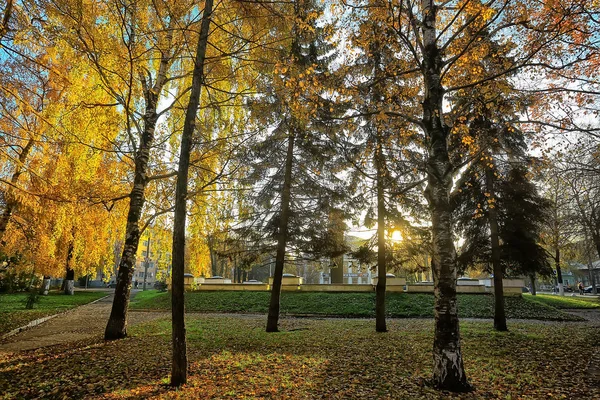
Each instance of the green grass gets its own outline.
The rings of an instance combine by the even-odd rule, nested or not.
[[[312,315],[346,317],[373,317],[375,310],[375,293],[286,292],[282,292],[281,311],[282,315]],[[262,314],[267,313],[270,293],[266,292],[227,291],[195,292],[186,293],[186,311],[191,312],[258,313]],[[391,317],[433,317],[434,297],[430,294],[387,293],[387,314]],[[507,297],[505,300],[507,317],[544,320],[575,321],[580,318],[563,312],[554,307],[521,297]],[[494,298],[489,295],[481,295],[459,294],[458,299],[459,316],[465,318],[494,318]],[[170,294],[166,292],[148,291],[138,293],[130,305],[134,309],[170,310]]]
[[[525,297],[530,300],[548,305],[560,309],[587,309],[600,308],[600,298],[594,296],[586,297],[572,297],[569,295],[562,296],[537,294],[536,296],[526,295]]]
[[[462,353],[467,377],[475,387],[474,393],[456,394],[436,391],[429,383],[432,373],[433,321],[418,319],[388,321],[388,333],[375,333],[374,320],[293,318],[280,320],[280,333],[265,333],[265,316],[216,315],[191,315],[186,318],[188,369],[188,383],[177,390],[168,386],[171,364],[171,324],[168,318],[130,327],[127,340],[104,341],[99,337],[75,344],[71,343],[29,352],[0,356],[0,391],[6,399],[31,398],[100,398],[109,399],[166,398],[189,399],[433,399],[497,399],[600,398],[600,389],[586,374],[587,363],[573,353],[573,347],[580,354],[591,354],[597,342],[597,331],[593,327],[568,324],[549,324],[511,323],[509,332],[494,332],[491,322],[461,322]],[[570,346],[564,346],[566,337]]]
[[[47,296],[40,296],[40,301],[34,305],[34,308],[29,310],[25,309],[25,304],[28,293],[0,294],[0,334],[6,333],[21,326],[25,325],[29,322],[42,317],[58,313],[92,301],[108,295],[103,292],[88,292],[76,291],[73,296],[62,295],[62,293],[52,292]]]

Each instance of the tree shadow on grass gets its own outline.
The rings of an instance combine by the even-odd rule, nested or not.
[[[465,323],[463,331],[463,351],[468,375],[478,390],[473,393],[457,395],[437,392],[427,384],[431,371],[432,321],[423,320],[394,320],[389,323],[390,332],[376,336],[372,320],[331,320],[281,319],[281,333],[270,334],[264,333],[264,318],[240,318],[225,316],[194,316],[187,320],[188,337],[189,381],[184,387],[175,389],[168,386],[171,362],[170,321],[165,319],[133,327],[129,338],[111,342],[103,342],[100,336],[89,340],[3,357],[0,361],[0,392],[8,398],[99,398],[122,399],[157,398],[271,398],[275,399],[420,398],[503,398],[507,396],[537,398],[548,394],[568,396],[587,394],[588,399],[600,394],[583,381],[585,365],[580,368],[567,349],[560,347],[566,338],[579,349],[592,348],[594,331],[570,331],[568,326],[513,324],[509,333],[492,334],[490,323]]]

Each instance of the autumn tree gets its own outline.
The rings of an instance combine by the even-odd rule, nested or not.
[[[173,176],[173,171],[165,171],[158,157],[163,139],[156,141],[159,117],[168,114],[172,106],[178,99],[159,109],[159,101],[169,83],[178,79],[180,74],[175,61],[181,52],[185,34],[185,28],[190,22],[188,11],[192,5],[188,2],[128,2],[112,1],[99,4],[92,2],[73,3],[59,0],[53,1],[39,1],[44,7],[44,11],[60,38],[89,64],[104,90],[112,97],[111,102],[92,106],[115,106],[121,111],[120,134],[107,151],[117,151],[122,154],[132,171],[132,180],[129,192],[114,199],[129,199],[129,207],[124,245],[117,277],[117,284],[113,306],[104,338],[115,339],[126,336],[127,311],[131,281],[142,225],[144,207],[148,186],[153,180]]]
[[[249,100],[254,123],[252,127],[258,127],[245,158],[249,160],[244,184],[253,190],[247,193],[248,200],[242,214],[239,235],[248,239],[248,250],[260,254],[275,252],[275,266],[267,326],[267,332],[276,332],[278,327],[281,282],[285,263],[291,261],[291,253],[302,254],[312,258],[324,256],[335,257],[344,252],[340,238],[344,229],[336,217],[341,211],[337,209],[343,192],[340,179],[335,175],[334,156],[335,152],[327,136],[330,127],[319,112],[329,109],[324,86],[327,65],[332,58],[330,45],[323,39],[326,28],[316,23],[322,12],[319,7],[309,1],[297,1],[283,7],[279,13],[280,30],[275,32],[275,39],[279,42],[276,54],[263,54],[264,65],[269,65],[265,56],[274,57],[277,61],[274,68],[260,68],[264,73],[258,85],[260,94]],[[292,245],[295,251],[288,253]]]
[[[90,73],[89,65],[74,63],[70,52],[62,52],[55,35],[47,33],[43,27],[24,17],[21,3],[16,7],[15,24],[1,50],[8,61],[3,64],[2,109],[3,155],[7,177],[2,188],[4,201],[0,230],[4,234],[3,251],[22,255],[21,260],[24,265],[30,265],[34,271],[47,277],[65,274],[70,283],[68,292],[72,294],[72,283],[75,273],[84,274],[109,263],[110,251],[106,248],[120,231],[112,218],[120,216],[117,206],[112,215],[101,201],[113,197],[122,190],[119,180],[122,172],[115,154],[96,151],[110,143],[110,135],[102,136],[97,133],[103,129],[116,133],[115,112],[109,107],[90,108],[84,105],[85,101],[102,103],[107,100],[106,94],[97,86],[83,93],[81,89],[85,84],[79,77]],[[85,249],[89,243],[97,243],[92,249]]]
[[[398,45],[393,38],[393,31],[386,25],[385,3],[375,2],[366,11],[368,16],[350,37],[356,55],[346,56],[345,65],[334,72],[336,76],[343,75],[344,85],[333,98],[336,102],[335,113],[332,117],[344,120],[344,116],[351,112],[356,117],[342,125],[335,142],[343,155],[342,160],[350,171],[350,188],[353,193],[347,204],[361,213],[367,208],[364,223],[368,228],[377,225],[376,244],[377,252],[376,319],[376,332],[387,332],[385,317],[386,275],[391,266],[389,262],[392,256],[390,239],[391,232],[405,227],[407,221],[402,214],[412,212],[413,217],[422,204],[414,195],[425,180],[417,171],[423,171],[421,147],[416,135],[404,121],[391,119],[385,112],[391,109],[402,109],[410,114],[412,104],[406,99],[415,95],[418,88],[410,79],[396,78],[395,71],[404,67],[407,59],[399,52]]]
[[[435,291],[435,327],[433,380],[436,387],[457,391],[465,391],[471,388],[465,375],[462,361],[456,302],[456,254],[453,242],[454,225],[450,197],[455,177],[460,171],[461,165],[452,160],[451,154],[456,145],[450,140],[454,123],[461,115],[450,98],[455,94],[495,80],[510,73],[552,66],[560,61],[553,57],[574,31],[573,21],[582,16],[576,12],[583,8],[577,3],[568,8],[553,8],[543,4],[527,4],[517,1],[497,2],[463,1],[445,3],[432,0],[423,0],[417,3],[406,1],[388,4],[385,19],[392,28],[400,46],[411,58],[410,68],[395,71],[398,77],[410,76],[417,80],[421,90],[415,100],[421,104],[421,112],[411,115],[396,109],[386,110],[386,114],[409,122],[422,131],[426,154],[427,188],[424,193],[430,209],[433,248],[432,263]],[[482,32],[486,32],[490,42],[502,42],[512,47],[512,59],[506,61],[499,70],[471,69],[472,73],[456,81],[452,76],[466,71],[472,60],[494,56],[495,48],[479,44]],[[354,9],[374,5],[371,1],[351,3]]]

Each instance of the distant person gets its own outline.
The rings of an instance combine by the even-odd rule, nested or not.
[[[582,282],[580,281],[578,284],[579,293],[580,295],[584,295],[584,287]]]
[[[134,285],[135,289],[138,289],[138,284],[139,284],[137,280],[135,282],[134,280]]]

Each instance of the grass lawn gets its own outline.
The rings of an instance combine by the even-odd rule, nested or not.
[[[375,301],[375,293],[282,292],[281,311],[282,315],[314,315],[348,317],[374,317]],[[266,292],[232,291],[213,292],[194,292],[186,293],[186,311],[195,312],[267,313],[270,293]],[[529,297],[507,297],[506,302],[507,318],[516,318],[550,320],[577,321],[581,318],[563,312],[551,306],[535,301],[531,301]],[[433,309],[434,299],[432,294],[387,293],[387,314],[391,317],[433,317]],[[493,318],[494,310],[494,300],[492,295],[480,295],[458,294],[458,303],[460,318]],[[139,292],[129,306],[134,309],[170,310],[170,293],[154,291]]]
[[[104,292],[91,292],[76,291],[73,296],[67,296],[57,292],[52,292],[47,296],[40,296],[40,301],[34,305],[34,308],[30,310],[25,309],[25,304],[28,293],[0,294],[0,335],[27,324],[29,322],[42,317],[60,312],[92,301],[108,295]]]
[[[490,322],[461,322],[463,354],[467,376],[477,391],[460,395],[439,392],[431,388],[433,323],[430,319],[390,320],[388,333],[374,333],[374,321],[359,319],[281,319],[282,333],[264,333],[265,317],[245,315],[216,316],[195,314],[186,318],[189,368],[188,384],[177,390],[168,387],[171,357],[170,321],[165,319],[131,327],[129,338],[104,343],[99,333],[97,339],[24,353],[0,355],[0,391],[6,399],[27,398],[71,398],[138,399],[142,398],[215,399],[437,399],[441,398],[492,399],[600,398],[600,389],[590,378],[580,355],[591,355],[599,329],[570,323],[512,323],[508,333],[494,332]],[[570,346],[564,346],[567,337]]]
[[[561,309],[587,309],[600,308],[600,298],[595,296],[585,297],[572,297],[569,295],[561,296],[555,295],[537,294],[536,296],[526,295],[527,299],[552,306]]]

